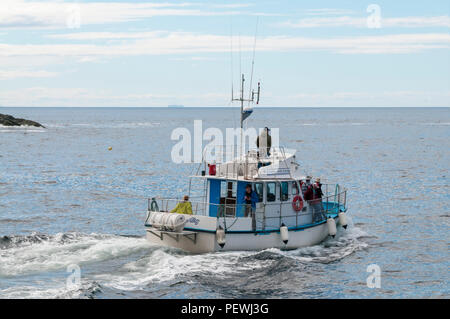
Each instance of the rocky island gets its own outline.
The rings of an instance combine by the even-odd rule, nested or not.
[[[37,122],[36,122],[29,120],[18,118],[12,117],[14,116],[4,114],[0,114],[0,125],[7,126],[30,126],[46,128],[44,126]]]

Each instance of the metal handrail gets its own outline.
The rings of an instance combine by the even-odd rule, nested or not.
[[[223,208],[223,211],[225,211],[225,217],[235,217],[237,209],[247,208],[249,204],[226,204],[206,203],[203,201],[191,201],[190,201],[194,214],[199,215],[207,215],[206,209],[212,206],[219,208]],[[347,190],[343,190],[343,191],[337,194],[322,197],[321,202],[328,204],[324,208],[324,211],[328,213],[339,211],[341,208],[346,209],[345,203],[346,199],[346,194]],[[175,204],[170,206],[174,208],[178,203],[183,201],[180,199],[157,197],[153,198],[162,202],[161,203],[161,208],[168,213],[169,209],[169,202]],[[307,215],[300,212],[293,215],[283,215],[282,212],[283,203],[290,202],[288,201],[271,202],[262,204],[264,205],[264,211],[266,206],[280,206],[280,215],[276,217],[276,218],[283,218]],[[234,210],[234,216],[226,216],[227,209],[230,209]],[[148,210],[151,211],[151,201],[154,199],[149,197],[148,202]],[[315,200],[307,201],[309,205],[315,203],[313,202],[318,200],[316,198]],[[342,195],[344,197],[344,201],[342,203],[340,199]],[[328,203],[333,203],[332,208],[329,207]],[[336,203],[335,198],[338,199],[336,208]],[[265,217],[268,218],[275,218],[275,217]],[[199,212],[203,212],[203,214],[199,214]]]

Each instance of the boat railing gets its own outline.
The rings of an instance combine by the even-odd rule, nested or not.
[[[173,210],[178,205],[176,204],[180,203],[184,201],[181,199],[154,197],[156,198],[148,198],[148,210],[151,211],[169,212]],[[198,200],[189,200],[190,204],[191,203],[193,214],[197,215],[201,215],[205,216],[209,214],[207,208],[213,204],[208,204],[204,201]],[[156,201],[156,206],[152,203]]]
[[[261,163],[284,163],[286,160],[286,153],[293,151],[282,147],[271,147],[269,154],[264,156],[260,154],[260,148],[253,148],[246,151],[244,156],[238,157],[239,152],[234,148],[218,145],[215,148],[215,159],[206,159],[204,154],[205,167],[207,161],[214,162],[218,165],[216,175],[222,177],[229,177],[236,178],[244,175],[247,178],[251,178],[257,174],[260,167]],[[286,163],[286,168],[289,169],[289,167]]]
[[[288,149],[283,146],[273,147],[267,148],[269,155],[262,157],[262,155],[258,154],[262,148],[254,147],[247,147],[243,150],[239,149],[239,145],[213,145],[214,154],[213,158],[206,158],[207,152],[211,152],[211,149],[205,147],[203,154],[203,159],[213,161],[215,160],[218,164],[236,160],[241,156],[242,159],[242,155],[241,152],[243,151],[244,155],[250,160],[258,161],[258,160],[263,158],[272,159],[279,159],[283,158],[287,151],[292,153],[293,149]]]
[[[331,184],[328,183],[324,184],[320,184],[323,186],[321,187],[323,194],[323,198],[324,198],[328,199],[322,201],[327,202],[338,203],[336,204],[343,206],[345,210],[346,209],[347,189],[338,184]]]
[[[310,216],[313,223],[325,220],[327,217],[335,215],[341,212],[346,212],[346,196],[347,190],[343,189],[340,193],[321,197],[323,198],[307,201],[309,205],[305,205],[301,211],[297,212],[293,212],[292,208],[289,205],[277,203],[267,203],[263,204],[263,209],[262,214],[256,214],[257,222],[262,225],[262,229],[266,229],[266,224],[273,224],[269,221],[279,219],[279,226],[285,223],[286,219],[295,217],[295,227],[300,226],[299,222],[302,217]],[[271,205],[275,205],[279,206],[279,214],[270,216],[266,215],[266,209],[270,208]]]
[[[262,210],[260,209],[253,215],[249,205],[245,204],[226,203],[220,204],[207,203],[206,201],[200,201],[190,200],[192,211],[194,215],[209,216],[211,210],[214,210],[217,218],[235,218],[238,216],[245,216],[247,211],[249,217],[254,217],[256,222],[261,225],[261,229],[265,229],[267,224],[272,220],[278,219],[280,226],[287,219],[293,220],[295,217],[295,227],[300,225],[300,220],[306,216],[311,216],[313,222],[320,221],[333,214],[338,214],[339,212],[346,211],[346,189],[342,189],[337,192],[321,198],[308,201],[302,210],[295,212],[292,208],[290,201],[271,202],[261,203]],[[178,199],[157,197],[148,199],[148,210],[153,211],[170,212],[183,200]],[[266,211],[275,211],[274,207],[278,210],[278,214],[266,214]],[[335,190],[339,190],[338,186]],[[152,203],[156,202],[156,206]]]

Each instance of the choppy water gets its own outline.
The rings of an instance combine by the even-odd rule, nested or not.
[[[169,196],[185,192],[188,186],[180,176],[188,176],[194,167],[173,164],[169,155],[175,142],[170,140],[171,131],[178,126],[192,129],[194,119],[204,119],[203,127],[235,127],[238,123],[238,111],[234,109],[130,109],[0,108],[0,112],[40,121],[47,129],[0,127],[0,298],[22,297],[79,298],[162,298],[251,297],[274,298],[449,297],[449,189],[450,109],[354,109],[350,108],[310,109],[257,109],[248,122],[253,127],[280,127],[281,144],[298,150],[297,156],[306,172],[345,184],[349,190],[349,212],[352,224],[347,231],[340,230],[338,236],[319,245],[287,252],[273,249],[257,252],[239,252],[192,255],[173,249],[151,246],[144,238],[143,220],[146,207],[146,198],[154,194]],[[369,289],[366,284],[367,268],[372,263],[381,267],[381,289]],[[81,286],[67,286],[67,267],[75,264],[81,267]]]

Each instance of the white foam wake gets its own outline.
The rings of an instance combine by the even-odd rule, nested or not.
[[[88,235],[75,233],[64,234],[60,233],[55,235],[42,238],[38,237],[39,235],[30,236],[30,240],[24,240],[20,237],[11,238],[9,246],[0,251],[0,277],[6,277],[39,273],[65,269],[67,266],[75,264],[80,266],[87,263],[91,263],[115,258],[132,254],[141,250],[149,248],[149,243],[143,238],[137,238],[109,235],[92,234]]]
[[[212,278],[225,282],[230,278],[244,278],[249,273],[264,273],[275,267],[280,272],[280,267],[289,272],[296,270],[298,263],[328,263],[340,260],[360,250],[367,248],[369,244],[362,239],[368,235],[357,227],[352,225],[346,230],[340,229],[336,238],[327,240],[322,244],[290,251],[284,251],[277,249],[267,249],[263,251],[243,252],[224,252],[196,255],[188,254],[176,249],[153,246],[143,238],[134,238],[110,235],[69,233],[52,236],[35,235],[26,237],[14,237],[0,243],[0,277],[18,279],[25,275],[44,274],[53,271],[61,270],[66,271],[67,266],[74,264],[81,266],[88,264],[125,257],[138,252],[137,258],[126,259],[108,270],[96,271],[82,277],[83,287],[71,290],[66,287],[65,282],[66,278],[56,277],[50,282],[43,281],[16,285],[0,290],[0,297],[13,298],[81,298],[93,295],[104,288],[131,291],[145,289],[153,284],[157,285],[179,280],[184,283],[196,282],[200,278]]]
[[[244,271],[251,267],[251,269],[256,269],[264,266],[264,262],[255,260],[243,265],[238,263],[239,258],[244,256],[254,254],[251,252],[229,252],[194,255],[181,253],[172,249],[155,247],[155,250],[148,256],[136,261],[133,261],[124,265],[121,270],[113,274],[104,274],[95,276],[95,280],[102,283],[102,285],[117,289],[126,290],[132,290],[155,283],[174,280],[182,276],[186,277],[199,276],[225,276]]]
[[[181,277],[183,281],[200,276],[206,278],[210,277],[219,278],[224,278],[257,270],[272,267],[277,259],[261,257],[267,253],[277,255],[281,258],[285,258],[304,263],[318,262],[323,263],[328,263],[342,259],[369,246],[360,238],[368,236],[365,232],[356,227],[352,226],[346,230],[340,229],[335,239],[331,238],[319,245],[288,251],[276,249],[267,249],[263,251],[246,251],[224,252],[196,255],[182,253],[174,249],[155,247],[149,255],[138,260],[127,263],[118,271],[113,274],[101,274],[94,277],[96,281],[107,287],[124,290],[133,290],[157,283],[176,280]]]

